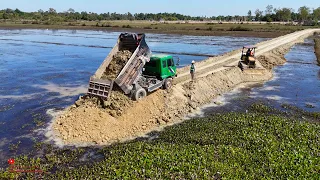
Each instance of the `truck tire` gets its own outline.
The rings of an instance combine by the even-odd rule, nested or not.
[[[165,79],[164,83],[163,88],[168,90],[172,88],[172,78],[168,78],[166,79]]]
[[[135,92],[134,90],[133,98],[136,102],[137,101],[145,97],[147,94],[146,90],[144,88],[141,88],[137,89]]]

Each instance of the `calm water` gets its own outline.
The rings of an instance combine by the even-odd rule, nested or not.
[[[119,32],[86,31],[64,30],[0,30],[0,72],[1,76],[0,97],[0,160],[6,159],[0,162],[0,167],[9,157],[22,153],[28,153],[32,147],[34,141],[41,141],[44,137],[38,134],[37,130],[46,128],[46,124],[52,119],[45,113],[50,109],[61,109],[74,103],[80,94],[85,93],[89,78],[95,72],[116,42]],[[208,58],[200,54],[218,55],[241,47],[244,41],[251,45],[267,39],[261,38],[205,37],[174,35],[165,35],[147,34],[146,40],[152,51],[156,51],[172,52],[181,58],[181,66],[187,65],[193,60],[199,61]],[[199,54],[199,56],[192,56],[184,55],[184,53],[190,53]],[[12,151],[12,145],[20,144],[16,150]]]

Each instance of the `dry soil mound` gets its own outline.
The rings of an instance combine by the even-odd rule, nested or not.
[[[83,96],[79,98],[72,107],[75,108],[83,107],[88,108],[99,108],[104,109],[105,112],[110,113],[108,114],[114,117],[116,117],[121,116],[126,110],[127,109],[132,106],[133,101],[127,96],[122,93],[123,92],[116,91],[112,91],[108,100],[109,101],[104,101],[96,97]]]
[[[132,55],[132,54],[130,51],[126,50],[122,51],[118,51],[117,54],[114,55],[112,60],[106,69],[104,73],[101,78],[104,79],[110,79],[114,80],[118,75],[126,64]]]

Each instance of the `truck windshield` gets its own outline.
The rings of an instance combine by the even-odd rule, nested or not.
[[[173,60],[174,59],[168,59],[167,62],[168,66],[173,66],[174,65]]]

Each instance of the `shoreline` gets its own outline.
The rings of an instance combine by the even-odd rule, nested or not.
[[[0,23],[0,30],[20,30],[24,29],[57,30],[74,30],[95,31],[118,32],[152,33],[155,34],[174,34],[179,35],[202,36],[221,36],[244,37],[249,37],[270,38],[274,38],[288,34],[291,31],[258,31],[254,30],[250,31],[239,31],[217,30],[208,30],[202,29],[198,30],[182,29],[149,29],[133,27],[132,28],[112,27],[99,27],[90,25],[84,26],[79,26],[57,25],[48,25],[16,24],[6,24]]]

